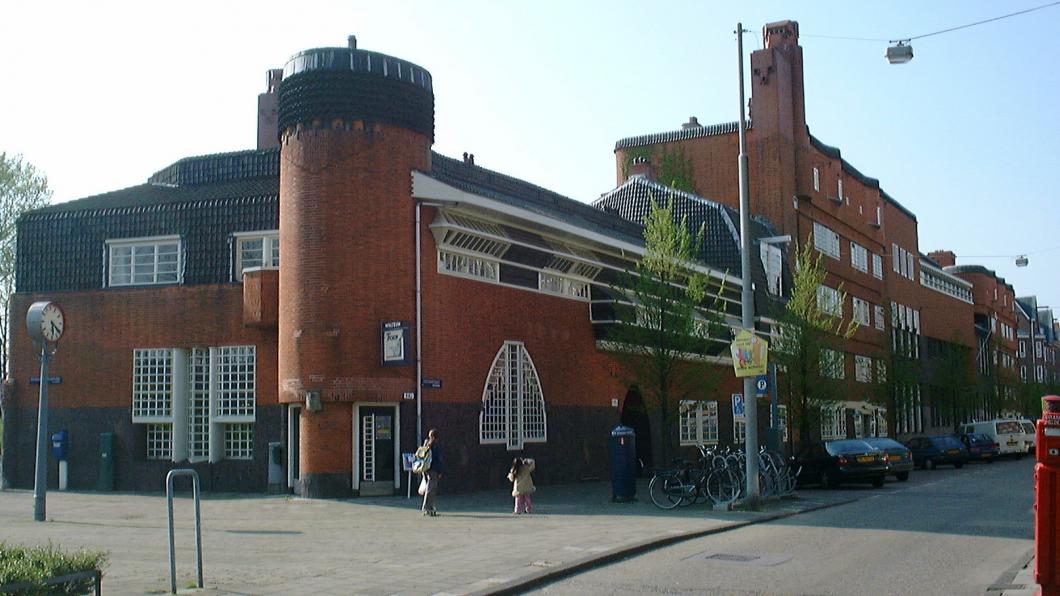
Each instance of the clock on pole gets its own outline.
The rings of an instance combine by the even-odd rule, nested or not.
[[[30,336],[35,342],[57,343],[63,334],[65,326],[64,314],[58,304],[48,301],[40,301],[32,304],[27,314],[27,329]]]
[[[62,310],[57,303],[47,301],[37,301],[30,306],[26,317],[27,331],[35,346],[39,348],[41,365],[38,413],[37,444],[35,470],[34,497],[34,520],[45,521],[46,513],[47,472],[48,408],[48,387],[50,378],[48,374],[48,365],[52,355],[56,352],[58,342],[62,336],[65,328],[65,318]]]

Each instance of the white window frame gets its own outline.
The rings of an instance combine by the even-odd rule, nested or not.
[[[1035,344],[1035,354],[1036,358],[1041,358],[1043,353],[1043,346],[1042,341],[1036,339]]]
[[[718,430],[719,426],[718,401],[682,400],[680,404],[680,442],[681,446],[717,445],[718,441]]]
[[[1024,357],[1026,356],[1026,352],[1025,341],[1021,339],[1018,343],[1019,349],[1019,355],[1020,357]]]
[[[866,248],[852,241],[850,242],[851,252],[851,263],[852,267],[862,272],[868,272],[869,263],[868,258],[868,252]]]
[[[844,352],[825,348],[820,351],[820,361],[819,366],[822,377],[834,379],[845,379],[845,357]]]
[[[772,294],[778,296],[782,296],[783,288],[783,254],[780,248],[770,244],[760,243],[760,255],[767,281],[767,291]]]
[[[487,375],[482,395],[482,407],[479,418],[480,444],[505,444],[509,451],[521,450],[526,443],[547,443],[547,415],[544,397],[536,367],[523,342],[519,341],[505,341],[495,356]]]
[[[883,261],[881,255],[876,254],[872,252],[872,260],[873,276],[878,279],[883,279]]]
[[[472,279],[499,282],[499,262],[479,255],[472,254],[442,249],[438,249],[438,273],[447,274]]]
[[[892,243],[892,264],[893,272],[900,273],[900,268],[901,256],[899,250],[898,244]]]
[[[183,282],[184,260],[182,238],[178,235],[133,238],[109,239],[105,241],[107,260],[107,287],[117,287],[179,284]],[[150,271],[137,272],[137,266],[144,267],[150,266]],[[161,248],[175,246],[175,251],[166,250],[160,251]],[[171,261],[169,257],[172,254],[176,260]],[[149,254],[144,248],[152,248]],[[171,262],[173,270],[169,271]],[[127,249],[128,255],[123,254]]]
[[[746,439],[747,425],[745,417],[733,417],[733,441],[735,446],[741,446],[746,444]]]
[[[838,193],[837,199],[841,204],[844,200],[843,181],[841,177],[837,179],[837,195]]]
[[[874,321],[876,329],[881,330],[885,330],[885,314],[883,306],[878,305],[874,305],[874,315],[875,321]]]
[[[870,303],[857,297],[852,297],[852,316],[853,320],[862,325],[867,326],[871,325]]]
[[[906,252],[907,266],[907,277],[911,280],[916,280],[915,269],[915,261],[913,253],[910,252]]]
[[[789,439],[788,409],[787,405],[777,405],[777,420],[773,421],[773,425],[780,430],[781,439],[781,443],[786,444]]]
[[[843,317],[843,304],[841,300],[842,296],[839,291],[834,288],[821,284],[817,290],[817,306],[820,311],[839,317]]]
[[[280,264],[279,230],[269,230],[267,231],[256,231],[240,232],[233,234],[234,239],[233,248],[235,255],[235,263],[236,279],[241,280],[246,271],[261,269],[278,269]],[[258,263],[247,266],[244,257],[244,246],[255,241],[261,241],[261,256]]]
[[[812,170],[813,190],[819,192],[820,190],[820,170],[815,166]]]
[[[814,245],[817,250],[837,260],[841,258],[840,247],[840,239],[838,234],[827,227],[817,222],[814,222]]]
[[[859,382],[869,383],[872,382],[872,358],[860,355],[855,355],[854,358],[855,376],[855,380]]]

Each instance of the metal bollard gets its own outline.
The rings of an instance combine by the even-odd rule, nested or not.
[[[171,584],[171,593],[176,595],[176,574],[173,501],[173,488],[175,476],[191,476],[193,483],[194,510],[195,514],[194,525],[196,540],[196,565],[198,586],[201,590],[204,586],[202,567],[202,548],[200,518],[200,498],[199,477],[196,471],[191,469],[173,469],[166,476],[168,515],[169,557]]]

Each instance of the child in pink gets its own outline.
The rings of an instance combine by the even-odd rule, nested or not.
[[[534,460],[529,458],[525,459],[515,458],[512,463],[512,467],[507,477],[513,484],[512,495],[515,499],[514,514],[531,513],[532,507],[532,495],[535,489],[531,474],[537,466]]]

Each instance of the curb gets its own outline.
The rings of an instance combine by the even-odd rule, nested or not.
[[[477,590],[467,593],[473,596],[504,596],[523,593],[531,589],[601,566],[636,555],[682,542],[808,513],[827,509],[856,502],[863,499],[859,498],[812,506],[805,509],[764,515],[755,519],[731,523],[716,527],[674,535],[653,538],[625,547],[618,548],[596,555],[592,555],[551,568],[543,570],[481,590]]]

